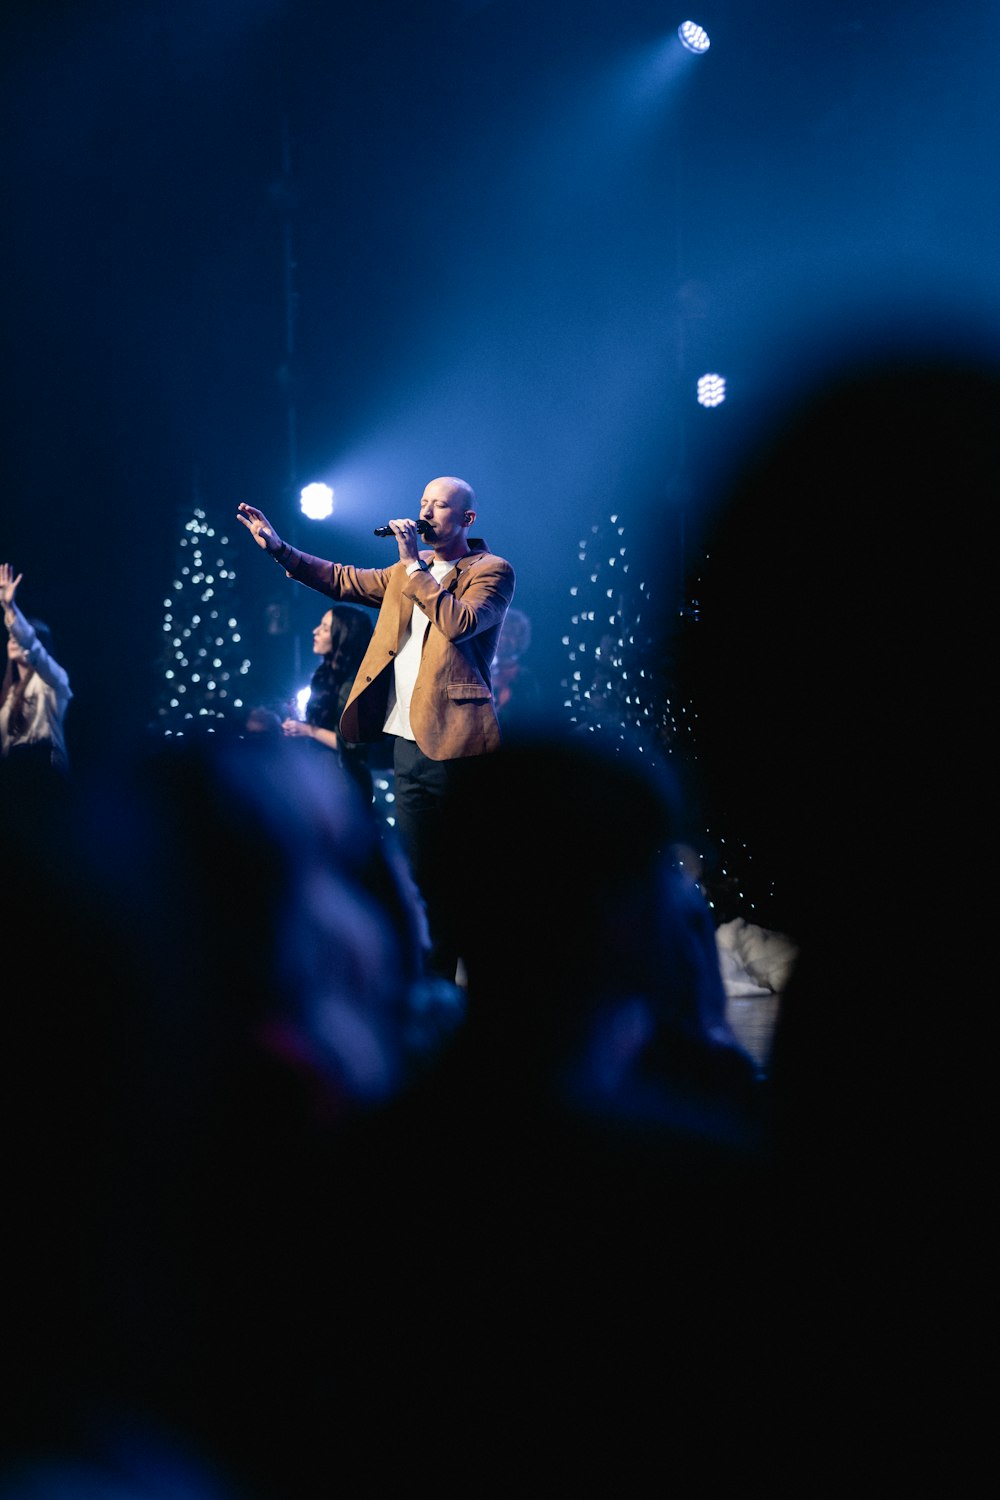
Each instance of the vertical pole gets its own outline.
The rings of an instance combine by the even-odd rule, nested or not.
[[[682,174],[682,141],[678,134],[674,144],[674,194],[676,314],[675,318],[676,338],[675,397],[677,405],[675,419],[675,502],[677,509],[677,539],[679,556],[674,578],[680,593],[679,605],[682,610],[685,604],[684,591],[686,568],[685,504],[688,482],[686,440],[686,411],[687,345],[686,310],[684,296],[684,242],[682,218],[683,193]]]
[[[297,510],[299,485],[298,470],[296,391],[296,328],[299,298],[295,282],[296,264],[293,237],[293,210],[295,198],[292,174],[291,134],[287,115],[282,121],[282,200],[284,211],[283,235],[285,315],[285,362],[283,374],[286,402],[287,454],[287,511],[293,546],[299,544]],[[293,608],[290,615],[292,640],[292,672],[297,683],[301,675],[301,645]]]
[[[282,163],[284,218],[283,234],[284,248],[285,337],[288,464],[288,500],[294,505],[298,481],[297,438],[295,393],[296,322],[298,309],[298,295],[295,285],[296,266],[293,242],[292,208],[294,201],[292,178],[290,130],[286,116],[282,128]]]

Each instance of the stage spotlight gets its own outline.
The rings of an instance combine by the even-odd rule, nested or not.
[[[694,21],[686,20],[678,28],[678,35],[683,46],[694,54],[702,54],[710,48],[710,40],[706,30]]]
[[[333,513],[334,491],[330,486],[322,483],[311,483],[303,488],[300,495],[300,506],[302,513],[310,519],[317,520],[325,519]]]
[[[716,407],[724,402],[726,395],[726,383],[724,377],[716,373],[706,373],[697,380],[697,401],[704,407]]]

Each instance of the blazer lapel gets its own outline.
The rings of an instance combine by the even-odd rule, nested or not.
[[[398,594],[398,606],[396,640],[395,644],[396,652],[400,649],[410,623],[414,607],[414,602],[404,591],[406,581],[405,570]]]

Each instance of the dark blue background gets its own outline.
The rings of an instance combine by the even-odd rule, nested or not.
[[[239,499],[256,503],[307,549],[361,564],[387,558],[371,527],[414,508],[425,481],[444,472],[466,476],[480,495],[480,531],[518,568],[518,603],[535,621],[535,662],[556,695],[580,535],[619,512],[654,581],[676,566],[679,506],[692,534],[759,425],[794,384],[843,345],[909,322],[954,337],[993,338],[1000,302],[997,278],[1000,12],[986,0],[945,8],[923,3],[714,3],[689,13],[709,28],[714,45],[700,60],[680,54],[673,31],[689,12],[646,0],[442,0],[343,7],[267,0],[33,4],[6,6],[2,40],[4,130],[2,556],[26,574],[20,602],[49,621],[76,692],[68,733],[79,756],[143,730],[158,685],[155,666],[180,517],[196,495],[227,526]],[[243,533],[241,597],[249,639],[275,577]],[[297,486],[315,478],[335,485],[339,509],[316,526],[295,517]],[[693,403],[693,380],[706,368],[726,373],[731,399],[711,414]],[[294,606],[306,632],[320,607],[313,595]],[[809,475],[803,475],[803,522],[827,524],[809,511]]]

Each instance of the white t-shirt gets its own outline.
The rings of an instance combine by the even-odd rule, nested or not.
[[[390,685],[387,715],[384,724],[384,732],[416,740],[410,725],[409,708],[413,689],[420,663],[423,644],[430,622],[419,606],[415,604],[407,632],[395,657],[393,679]],[[430,566],[430,570],[439,583],[454,569],[456,563],[436,560]]]

